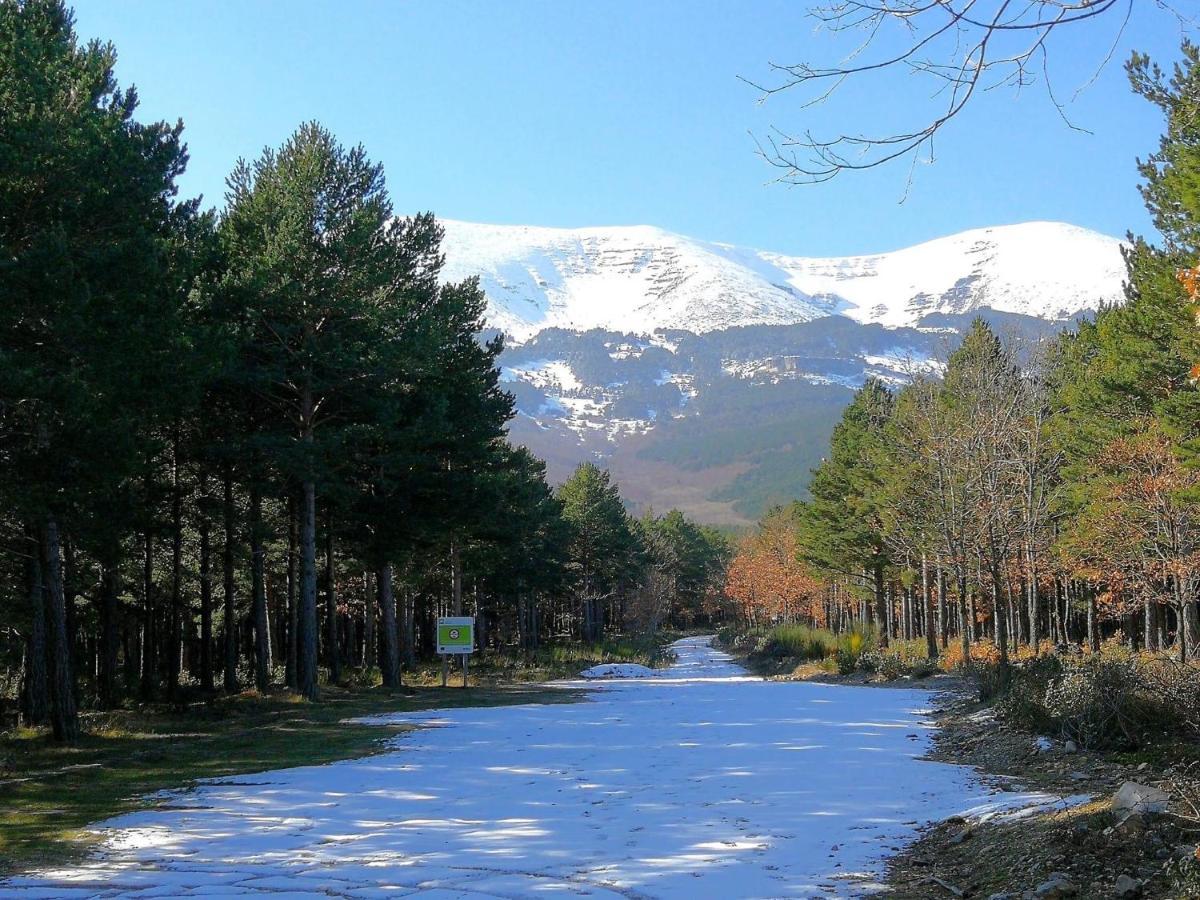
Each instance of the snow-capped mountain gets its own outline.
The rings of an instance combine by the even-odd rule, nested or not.
[[[578,331],[599,328],[614,332],[644,335],[667,329],[703,333],[744,325],[792,325],[835,314],[892,328],[915,325],[932,313],[960,314],[989,309],[1061,321],[1120,298],[1124,269],[1119,240],[1063,223],[1038,222],[973,230],[894,252],[854,257],[808,258],[702,241],[645,226],[568,229],[445,222],[446,277],[455,280],[477,274],[489,299],[489,322],[521,342],[549,326]]]
[[[446,280],[478,276],[488,299],[488,324],[511,337],[501,360],[503,385],[515,395],[518,411],[509,435],[548,461],[551,478],[562,480],[581,459],[598,459],[614,472],[625,496],[639,506],[678,507],[704,521],[747,523],[767,506],[803,494],[810,469],[825,451],[833,425],[854,391],[870,376],[898,386],[921,373],[937,373],[973,316],[984,315],[1001,333],[1040,338],[1121,297],[1124,271],[1120,241],[1069,224],[1041,222],[973,230],[890,253],[838,258],[805,258],[697,240],[645,226],[567,229],[445,222]]]

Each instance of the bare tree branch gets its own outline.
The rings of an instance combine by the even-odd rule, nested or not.
[[[1056,111],[1070,129],[1087,131],[1070,120],[1052,85],[1049,62],[1054,44],[1061,43],[1063,27],[1101,19],[1113,21],[1113,32],[1094,75],[1071,95],[1073,99],[1091,84],[1114,56],[1137,3],[1172,15],[1184,33],[1196,25],[1168,0],[828,0],[810,11],[822,28],[837,35],[861,31],[866,36],[838,66],[769,63],[772,80],[741,79],[758,91],[760,105],[778,94],[812,94],[800,107],[802,111],[829,102],[845,84],[874,77],[891,77],[900,71],[932,83],[931,98],[939,103],[930,119],[896,133],[843,132],[826,137],[774,127],[764,137],[754,136],[759,156],[779,171],[776,180],[788,184],[821,183],[843,172],[874,168],[911,155],[910,175],[923,150],[932,161],[934,137],[980,93],[1008,87],[1017,91],[1040,82]],[[887,48],[872,59],[870,51]],[[894,35],[902,40],[897,50]]]

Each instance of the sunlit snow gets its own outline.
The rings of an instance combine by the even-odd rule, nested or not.
[[[884,857],[913,837],[920,823],[962,812],[976,818],[1057,800],[1043,795],[992,792],[971,770],[918,759],[928,746],[927,692],[762,681],[748,676],[701,637],[677,643],[677,665],[652,677],[587,683],[591,701],[573,704],[444,710],[384,718],[430,726],[395,739],[393,751],[365,759],[220,779],[171,797],[169,808],[126,815],[103,824],[104,852],[93,860],[0,883],[4,898],[127,898],[200,896],[494,898],[577,896],[604,898],[846,897],[876,891]]]
[[[1120,300],[1125,269],[1118,240],[1075,226],[1054,222],[1036,222],[972,230],[889,253],[833,258],[800,257],[698,240],[646,226],[568,229],[489,225],[446,220],[444,278],[455,280],[477,275],[488,297],[488,322],[522,341],[550,326],[579,331],[595,328],[651,336],[660,331],[678,329],[700,333],[747,325],[792,325],[834,314],[889,327],[913,326],[930,313],[960,314],[986,308],[1060,321]],[[674,347],[669,341],[651,337],[656,346]]]

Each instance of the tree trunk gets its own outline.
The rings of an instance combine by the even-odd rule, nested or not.
[[[299,631],[298,594],[298,527],[294,494],[289,492],[287,512],[288,520],[287,583],[287,617],[285,682],[290,689],[294,690],[298,689],[298,653]]]
[[[262,497],[255,473],[250,496],[250,533],[252,592],[252,609],[255,638],[255,681],[257,690],[264,694],[270,687],[272,664],[267,603],[265,589],[265,552],[263,544]]]
[[[923,605],[925,612],[925,633],[928,658],[936,661],[938,654],[937,636],[936,629],[937,617],[932,590],[929,578],[929,568],[926,556],[923,552],[922,557],[922,591]]]
[[[477,578],[473,578],[473,588],[474,614],[476,622],[476,639],[478,649],[482,652],[485,646],[488,637],[487,630],[487,624],[481,597],[478,580]]]
[[[1159,648],[1157,644],[1156,622],[1157,614],[1157,605],[1151,597],[1145,597],[1143,605],[1143,641],[1145,649],[1150,652],[1156,652]]]
[[[117,704],[118,632],[117,625],[119,585],[119,563],[112,558],[101,563],[100,601],[98,610],[100,639],[97,687],[100,703],[103,708],[112,708]]]
[[[71,655],[73,676],[78,670],[78,662],[77,651],[78,647],[77,606],[78,591],[72,582],[77,580],[76,556],[71,541],[65,536],[62,540],[61,554],[63,559],[62,578],[64,586],[64,602],[68,651]],[[76,695],[76,706],[78,706],[78,695]]]
[[[326,516],[325,555],[326,625],[327,660],[330,674],[330,683],[337,684],[341,679],[339,637],[335,575],[334,541],[331,515]]]
[[[1029,637],[1030,643],[1036,653],[1038,645],[1042,638],[1042,633],[1040,628],[1041,616],[1041,601],[1038,582],[1037,559],[1033,547],[1028,547],[1026,552],[1027,558]]]
[[[35,532],[31,530],[26,545],[28,552],[28,595],[31,614],[31,625],[25,662],[24,685],[23,697],[25,718],[30,725],[44,724],[48,719],[50,709],[46,612],[46,589],[41,548]]]
[[[412,589],[406,584],[402,593],[401,619],[402,635],[402,642],[401,649],[403,662],[412,668],[416,663],[414,623],[415,613],[414,607],[415,603]]]
[[[316,497],[315,482],[308,480],[303,483],[299,535],[300,557],[300,583],[299,587],[300,639],[298,659],[298,674],[299,690],[307,699],[315,701],[319,698],[318,675],[318,628],[316,598]]]
[[[368,572],[363,572],[364,610],[364,628],[363,649],[360,665],[365,668],[374,666],[375,657],[374,653],[375,635],[375,615],[374,600],[370,582],[370,576]]]
[[[171,592],[166,649],[168,656],[167,666],[168,692],[173,699],[178,697],[181,670],[183,605],[182,590],[183,506],[183,495],[180,470],[179,426],[176,424],[172,444],[172,551]]]
[[[393,587],[393,572],[390,564],[382,564],[377,570],[376,577],[379,607],[381,612],[381,668],[384,687],[395,688],[401,685],[395,598]]]
[[[950,628],[949,613],[946,597],[946,574],[939,561],[936,572],[937,606],[937,617],[940,647],[944,651],[948,646],[949,632]]]
[[[967,606],[966,631],[969,642],[973,644],[978,640],[978,608],[976,592],[977,588],[973,585],[967,589]]]
[[[235,605],[235,520],[234,489],[232,467],[226,464],[223,485],[223,514],[224,536],[223,559],[223,582],[224,620],[223,624],[224,672],[223,686],[227,693],[236,693],[239,688],[237,674],[238,645],[237,640],[237,621]]]
[[[1002,577],[997,559],[993,558],[991,567],[993,614],[996,625],[996,634],[1000,657],[1000,666],[1002,670],[1007,670],[1009,663],[1009,648],[1008,605],[1005,599],[1001,581]]]
[[[1087,611],[1087,638],[1090,647],[1094,652],[1099,650],[1100,642],[1098,617],[1097,600],[1095,590],[1089,590],[1088,594]]]
[[[462,576],[461,555],[458,542],[455,538],[450,545],[450,555],[452,590],[452,616],[462,616]]]
[[[1071,643],[1072,597],[1072,581],[1068,579],[1060,579],[1062,584],[1060,617],[1063,639],[1062,643],[1066,645]]]
[[[877,609],[877,617],[880,624],[878,638],[881,647],[886,649],[889,645],[891,626],[891,617],[884,581],[882,565],[876,565],[874,572],[874,592]]]
[[[970,651],[972,640],[972,636],[968,617],[973,616],[974,610],[969,598],[969,592],[966,574],[963,572],[958,575],[958,595],[957,599],[960,621],[960,637],[963,656],[963,664],[966,668],[971,669],[971,660]]]
[[[143,535],[143,620],[142,663],[140,677],[140,694],[143,700],[151,700],[157,692],[157,644],[158,640],[154,600],[153,561],[153,538],[148,525]]]
[[[1197,656],[1197,648],[1200,644],[1200,614],[1195,600],[1185,600],[1183,604],[1183,613],[1181,617],[1180,631],[1183,636],[1188,658],[1193,659]]]
[[[213,640],[212,578],[211,522],[209,516],[208,478],[207,472],[202,470],[200,477],[200,499],[202,507],[198,519],[199,551],[200,613],[201,620],[200,631],[200,681],[202,689],[209,694],[214,691]]]
[[[516,600],[518,645],[526,652],[529,648],[527,612],[526,605],[526,596],[522,588],[522,584],[520,579],[518,579]]]
[[[529,621],[530,649],[536,652],[539,647],[539,629],[540,627],[536,594],[529,597]]]
[[[53,515],[47,517],[41,536],[43,573],[46,583],[46,613],[50,710],[50,720],[55,741],[72,742],[79,737],[79,726],[74,694],[71,650],[67,633],[65,599],[60,541],[57,520]]]

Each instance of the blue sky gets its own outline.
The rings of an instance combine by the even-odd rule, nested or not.
[[[114,41],[120,54],[118,77],[139,87],[143,118],[184,119],[192,160],[182,188],[219,206],[225,177],[239,156],[254,157],[265,145],[279,145],[301,120],[316,118],[384,163],[397,211],[433,210],[438,216],[487,222],[560,226],[650,224],[701,238],[807,255],[884,251],[972,227],[1040,219],[1064,220],[1116,235],[1151,229],[1136,189],[1135,158],[1153,150],[1163,124],[1157,111],[1130,93],[1120,64],[1135,46],[1170,64],[1178,55],[1180,28],[1151,4],[1138,2],[1113,61],[1067,110],[1072,120],[1093,133],[1069,130],[1039,88],[988,93],[938,139],[936,163],[918,166],[905,199],[905,163],[807,188],[772,184],[773,171],[755,156],[752,134],[765,135],[771,126],[822,131],[917,120],[928,101],[928,91],[900,73],[853,89],[815,109],[802,110],[799,96],[779,95],[765,104],[738,77],[767,78],[767,62],[836,61],[849,45],[815,29],[803,2],[672,0],[586,2],[530,0],[388,2],[83,0],[75,5],[79,33]],[[1112,39],[1115,21],[1080,28],[1054,48],[1054,85],[1064,100],[1089,81]]]

